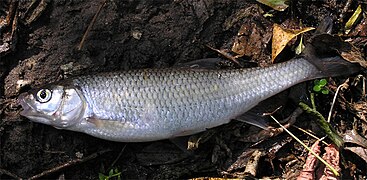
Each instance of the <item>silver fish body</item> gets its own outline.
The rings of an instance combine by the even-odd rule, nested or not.
[[[192,134],[227,123],[232,119],[244,113],[262,101],[300,82],[320,77],[320,70],[304,58],[299,58],[265,68],[257,68],[226,70],[187,69],[147,69],[82,76],[33,92],[23,94],[18,98],[24,110],[21,114],[36,122],[47,124],[60,128],[83,132],[93,136],[108,140],[124,142],[134,142],[151,141]],[[52,97],[48,98],[44,89],[50,89]],[[44,105],[49,103],[54,105]],[[56,86],[58,91],[54,90]]]

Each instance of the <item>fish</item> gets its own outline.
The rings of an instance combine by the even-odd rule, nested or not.
[[[277,63],[265,68],[257,67],[251,68],[229,69],[181,68],[151,69],[141,69],[79,76],[50,84],[21,94],[18,100],[23,109],[20,114],[35,122],[53,126],[59,129],[63,129],[85,133],[95,137],[111,141],[124,142],[143,142],[167,139],[195,134],[227,123],[233,119],[248,111],[262,101],[301,82],[323,77],[347,75],[357,72],[359,69],[354,65],[338,56],[323,58],[318,58],[314,56],[299,56],[282,63]]]

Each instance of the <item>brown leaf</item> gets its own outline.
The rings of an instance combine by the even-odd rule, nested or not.
[[[309,151],[308,156],[302,170],[297,178],[297,180],[311,180],[315,179],[315,175],[314,174],[316,167],[318,163],[318,159],[310,152]],[[319,140],[318,140],[312,145],[311,150],[316,153],[315,154],[319,155],[321,151],[320,150]]]
[[[261,130],[260,131],[256,130],[256,132],[250,133],[248,133],[248,135],[241,138],[239,141],[246,142],[258,142],[278,135],[284,131],[283,128],[279,127],[281,128],[272,128]]]
[[[280,25],[276,24],[273,25],[273,30],[272,49],[272,62],[274,62],[274,60],[280,53],[285,47],[288,43],[288,42],[298,35],[305,32],[315,29],[316,28],[311,27],[307,27],[300,29],[297,30],[287,29],[282,28]]]
[[[346,147],[345,149],[350,151],[354,153],[360,157],[367,163],[367,149],[362,147]]]
[[[233,163],[231,165],[226,171],[229,172],[246,167],[247,164],[250,159],[254,153],[258,152],[260,150],[258,149],[247,148],[245,151],[243,151],[241,155],[237,157],[237,160]]]
[[[367,63],[365,59],[363,57],[361,52],[354,46],[348,42],[343,41],[339,36],[335,36],[328,34],[320,34],[313,38],[317,38],[317,39],[316,43],[313,43],[313,45],[318,52],[323,54],[331,51],[335,51],[346,60],[352,63],[359,63],[362,67],[367,68]]]
[[[263,153],[259,150],[255,150],[252,154],[250,160],[247,162],[246,167],[244,173],[246,173],[250,174],[254,176],[256,176],[256,174],[260,158],[262,154]]]
[[[362,67],[367,68],[367,61],[362,57],[362,53],[355,47],[348,43],[350,46],[350,48],[342,49],[341,48],[340,54],[344,59],[350,62],[355,63],[359,63]]]
[[[333,144],[332,144],[325,148],[325,152],[323,156],[323,159],[327,162],[334,168],[338,171],[339,175],[341,170],[341,169],[339,165],[340,157],[338,148]],[[316,178],[318,179],[323,180],[335,180],[340,179],[340,177],[335,175],[328,167],[324,167],[323,173],[320,178]]]
[[[345,134],[344,132],[343,140],[346,142],[352,143],[356,144],[365,148],[367,148],[367,139],[363,137],[356,132],[356,130],[352,129],[354,130],[348,130]]]

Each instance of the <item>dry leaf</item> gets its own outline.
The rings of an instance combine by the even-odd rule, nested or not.
[[[362,53],[355,47],[350,44],[349,44],[351,48],[349,49],[341,49],[339,53],[343,58],[344,59],[350,62],[355,63],[359,63],[362,67],[367,68],[367,61],[362,57]]]
[[[325,147],[325,152],[323,156],[323,159],[327,162],[334,168],[338,171],[339,175],[341,170],[341,169],[339,165],[340,157],[338,148],[333,144],[332,144],[327,147]],[[320,177],[316,179],[325,180],[336,180],[340,179],[340,176],[336,176],[328,167],[325,167],[321,176],[322,177]]]
[[[278,135],[285,131],[284,130],[284,129],[280,127],[281,128],[274,128],[272,127],[268,129],[264,129],[260,131],[252,133],[248,133],[250,134],[247,136],[242,137],[239,141],[246,142],[257,142],[273,137]]]
[[[367,68],[367,63],[365,59],[363,57],[361,52],[354,46],[348,42],[343,41],[339,36],[335,36],[328,34],[321,34],[316,36],[313,38],[317,38],[317,43],[313,43],[314,48],[321,53],[330,52],[330,50],[335,51],[344,59],[352,63],[359,63],[359,65],[365,68]]]
[[[367,148],[367,139],[360,135],[359,135],[357,131],[353,129],[354,130],[349,130],[345,133],[344,134],[343,139],[345,142],[352,143],[356,144],[365,148]]]
[[[251,157],[254,152],[259,151],[258,149],[257,149],[248,148],[244,150],[241,155],[237,157],[237,160],[233,163],[232,164],[226,171],[229,172],[246,167],[247,164]]]
[[[247,173],[253,175],[251,176],[256,176],[257,169],[259,165],[259,161],[262,154],[263,153],[259,150],[255,150],[252,154],[250,160],[247,162],[246,167],[244,171],[244,173]]]
[[[318,163],[318,159],[310,152],[309,151],[308,156],[302,170],[297,178],[297,180],[311,180],[315,179],[315,177],[314,173]],[[318,140],[312,145],[311,150],[316,153],[315,154],[319,155],[321,151],[320,150],[319,140]]]
[[[316,28],[311,27],[307,27],[297,30],[285,29],[280,26],[281,25],[275,24],[274,23],[273,30],[272,49],[272,62],[274,62],[274,60],[285,47],[290,40],[291,40],[298,35],[305,32],[315,29]]]
[[[360,147],[346,147],[345,149],[350,151],[354,153],[360,157],[367,163],[367,149]]]

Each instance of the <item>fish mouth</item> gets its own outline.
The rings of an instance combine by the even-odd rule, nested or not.
[[[28,95],[27,93],[22,93],[24,94],[19,95],[18,99],[18,103],[22,106],[23,110],[23,111],[20,112],[20,116],[21,115],[26,117],[29,116],[29,115],[34,113],[34,111],[29,103],[26,102],[26,99]]]

